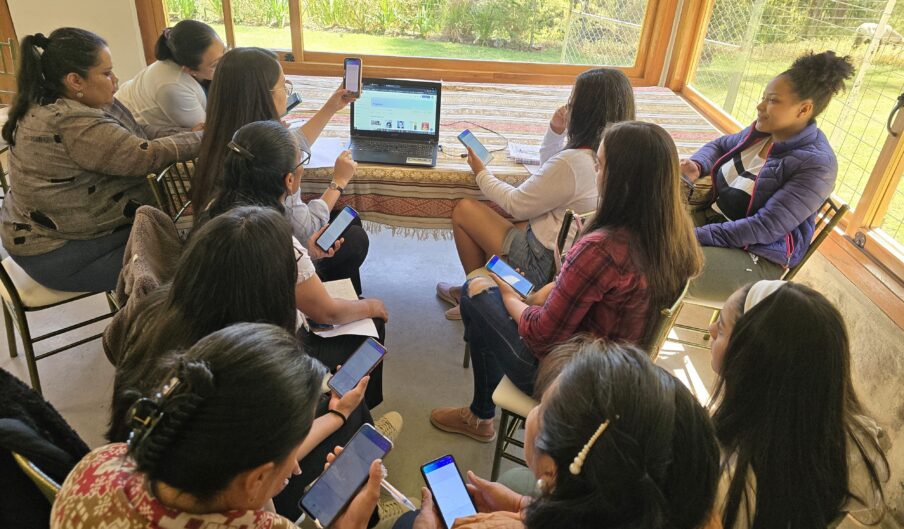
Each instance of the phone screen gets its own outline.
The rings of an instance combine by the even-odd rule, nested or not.
[[[371,425],[365,423],[345,446],[343,451],[311,487],[300,501],[300,507],[324,527],[330,526],[367,480],[372,462],[385,457],[392,447],[392,443],[384,437]]]
[[[360,88],[359,81],[361,77],[361,63],[360,59],[346,59],[345,64],[345,88],[350,91],[356,94],[360,93]]]
[[[493,159],[493,155],[486,148],[473,134],[470,130],[466,129],[458,136],[459,141],[464,145],[471,148],[478,157],[484,164],[488,164]]]
[[[532,283],[516,271],[510,266],[494,254],[488,262],[486,266],[488,270],[494,273],[510,285],[520,294],[525,297],[532,291],[534,287]]]
[[[355,387],[361,379],[369,373],[382,359],[386,352],[385,348],[373,338],[368,338],[342,366],[329,381],[329,385],[340,397]]]
[[[299,104],[301,103],[301,98],[297,92],[293,92],[287,97],[286,114],[287,114],[292,110]]]
[[[421,470],[425,480],[433,495],[441,516],[447,529],[452,527],[457,518],[473,515],[477,512],[459,472],[453,456],[446,455],[422,466]]]
[[[317,246],[326,253],[342,235],[354,219],[358,217],[358,213],[350,206],[346,206],[316,241]]]

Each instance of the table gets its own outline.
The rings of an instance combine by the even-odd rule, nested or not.
[[[546,130],[549,119],[556,108],[566,103],[570,93],[570,87],[529,85],[491,85],[467,83],[444,83],[441,103],[440,144],[442,148],[435,168],[362,164],[340,200],[340,206],[352,205],[366,222],[387,226],[406,235],[448,237],[451,226],[451,213],[458,200],[468,197],[485,201],[465,160],[459,156],[465,151],[455,136],[467,127],[491,150],[505,146],[505,140],[479,127],[483,126],[502,134],[514,143],[539,144]],[[637,119],[662,125],[674,137],[680,156],[692,154],[705,143],[719,136],[719,132],[681,98],[665,87],[635,88]],[[293,112],[291,117],[310,117],[342,82],[340,78],[289,76],[304,100]],[[530,176],[524,166],[508,159],[506,151],[497,152],[489,168],[496,176],[513,185],[518,185]],[[321,196],[331,178],[331,167],[305,170],[301,187],[302,195],[305,201]],[[349,138],[349,110],[345,109],[334,117],[321,136]]]

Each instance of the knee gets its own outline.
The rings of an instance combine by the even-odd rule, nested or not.
[[[468,281],[466,285],[466,290],[468,297],[473,297],[481,293],[485,292],[490,288],[496,286],[496,283],[490,278],[482,276],[478,276]]]
[[[470,216],[470,213],[474,211],[479,206],[479,202],[470,198],[464,198],[459,200],[452,212],[452,220],[454,224],[459,224],[464,219]]]

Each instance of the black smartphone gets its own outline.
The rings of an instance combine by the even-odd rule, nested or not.
[[[447,529],[452,527],[456,519],[476,514],[477,510],[468,492],[453,456],[445,455],[421,466],[421,473],[434,498],[434,502]]]
[[[326,253],[344,233],[355,219],[358,218],[358,212],[349,206],[345,206],[332,222],[316,241],[316,245]]]
[[[362,378],[370,373],[383,359],[387,350],[376,340],[369,337],[351,356],[329,380],[328,386],[341,397],[354,388]]]
[[[526,297],[533,291],[534,287],[532,283],[497,256],[493,255],[487,263],[486,268],[498,276],[515,289],[522,297]]]
[[[371,425],[365,423],[345,446],[342,452],[309,489],[299,501],[299,507],[323,527],[329,527],[348,505],[367,480],[371,464],[377,459],[383,459],[392,448],[392,442],[381,434]]]
[[[359,58],[344,58],[344,88],[350,92],[355,97],[359,97],[361,93],[363,70],[362,60]]]
[[[287,99],[286,114],[287,114],[302,102],[300,95],[296,92],[291,92],[293,93],[289,94]]]

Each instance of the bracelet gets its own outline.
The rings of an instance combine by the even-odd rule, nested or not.
[[[336,415],[337,416],[342,420],[342,426],[345,426],[347,422],[347,417],[339,411],[334,409],[328,409],[327,413]]]

